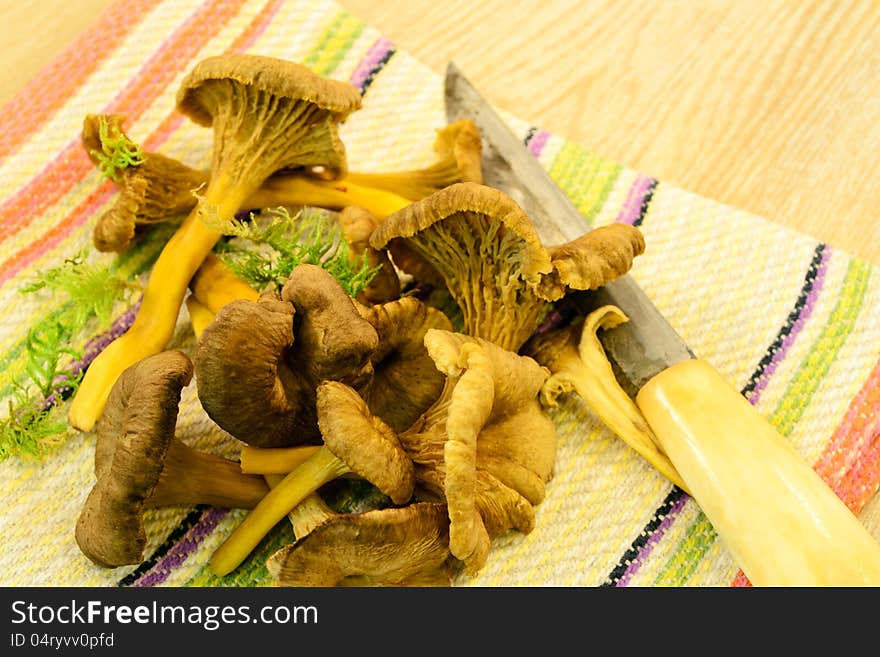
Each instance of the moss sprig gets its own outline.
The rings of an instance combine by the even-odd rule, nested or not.
[[[350,296],[354,297],[366,287],[379,271],[379,267],[370,267],[365,257],[352,259],[348,244],[342,239],[341,228],[329,213],[314,209],[304,209],[292,216],[288,208],[280,207],[264,211],[258,216],[252,213],[248,218],[221,222],[216,216],[206,219],[214,229],[236,239],[220,242],[214,249],[234,273],[259,290],[271,288],[280,289],[287,280],[295,267],[301,264],[312,264],[322,267],[330,273]]]
[[[21,287],[20,291],[25,294],[45,291],[54,296],[60,296],[71,303],[65,305],[63,322],[79,329],[92,317],[96,317],[100,323],[105,324],[109,322],[114,304],[128,293],[140,288],[109,267],[87,262],[88,252],[80,251],[57,266],[38,273],[32,280]]]
[[[91,149],[90,153],[97,161],[97,167],[102,174],[116,183],[120,183],[120,170],[128,167],[141,165],[144,161],[144,154],[139,145],[132,141],[122,132],[118,126],[109,122],[106,116],[100,116],[99,121],[99,137],[101,145],[101,150]]]
[[[82,377],[82,369],[73,365],[82,359],[82,354],[73,346],[87,328],[98,331],[110,324],[112,311],[116,303],[132,296],[138,287],[110,268],[87,262],[87,253],[80,252],[60,265],[40,272],[18,289],[22,294],[44,294],[55,303],[55,309],[28,330],[22,346],[23,365],[20,374],[2,393],[8,396],[6,406],[7,414],[0,422],[0,461],[13,456],[41,457],[49,449],[62,443],[71,431],[58,410],[58,403],[67,398],[77,389]]]

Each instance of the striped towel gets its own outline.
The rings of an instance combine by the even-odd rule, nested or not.
[[[183,76],[203,57],[230,51],[264,54],[301,62],[322,75],[351,82],[363,92],[363,107],[341,127],[352,170],[390,170],[424,166],[432,162],[435,130],[445,124],[440,77],[329,0],[117,0],[69,50],[46,68],[1,111],[0,132],[0,363],[5,397],[22,368],[24,336],[52,307],[17,290],[34,275],[90,246],[92,221],[115,200],[116,186],[101,178],[78,142],[86,113],[124,113],[127,133],[146,148],[206,169],[210,158],[210,133],[174,112],[174,95]],[[648,247],[631,272],[697,354],[709,361],[779,429],[855,513],[878,491],[880,466],[880,271],[832,246],[633,171],[515,117],[502,115],[593,226],[622,221],[641,227]],[[577,399],[568,398],[552,413],[560,431],[557,469],[530,535],[505,534],[496,541],[480,575],[456,579],[459,586],[731,586],[748,584],[694,499],[673,487],[599,423]],[[225,578],[214,577],[206,567],[209,556],[242,517],[244,512],[208,507],[156,509],[147,515],[148,543],[143,564],[109,570],[95,566],[81,554],[74,541],[75,520],[93,482],[94,434],[75,434],[41,460],[8,457],[0,465],[0,584],[11,586],[264,586],[272,583],[264,564],[267,555],[294,537],[282,522],[242,567]],[[236,446],[201,412],[193,386],[186,387],[181,404],[179,435],[195,447],[236,458]],[[109,333],[81,337],[87,360],[130,324],[134,310],[119,312]],[[146,271],[159,246],[149,239],[117,263],[129,272]],[[183,312],[171,346],[193,353],[192,335]]]

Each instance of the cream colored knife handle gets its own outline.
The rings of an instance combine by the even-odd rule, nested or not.
[[[653,377],[639,392],[636,400],[662,447],[690,489],[692,495],[753,586],[880,586],[880,545],[841,500],[780,433],[706,361],[697,359],[681,362]]]

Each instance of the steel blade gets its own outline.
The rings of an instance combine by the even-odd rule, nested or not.
[[[482,139],[484,184],[500,189],[513,198],[530,217],[544,245],[560,244],[579,237],[590,228],[588,223],[540,163],[527,149],[498,114],[465,77],[454,63],[448,64],[445,80],[445,108],[448,122],[469,118],[478,126]],[[620,308],[631,320],[613,329],[600,331],[599,336],[623,386],[632,394],[657,373],[676,363],[693,357],[692,352],[631,276],[627,275],[604,286],[599,290],[571,296],[584,312],[606,304],[612,304]]]

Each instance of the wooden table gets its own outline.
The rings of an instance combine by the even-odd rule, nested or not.
[[[719,0],[479,0],[383,2],[375,0],[339,0],[342,5],[440,74],[452,58],[492,102],[531,122],[658,179],[774,220],[880,266],[880,4],[874,1]],[[10,98],[45,64],[66,47],[113,0],[37,1],[0,0],[0,104]],[[880,540],[880,499],[877,495],[860,516]]]
[[[823,2],[792,0],[515,0],[381,2],[376,0],[343,0],[339,3],[439,73],[452,58],[495,104],[636,170],[797,229],[880,265],[880,177],[880,4],[872,0]],[[39,68],[57,54],[112,0],[42,0],[28,3],[0,0],[0,32],[4,46],[0,61],[0,103],[12,96]]]

